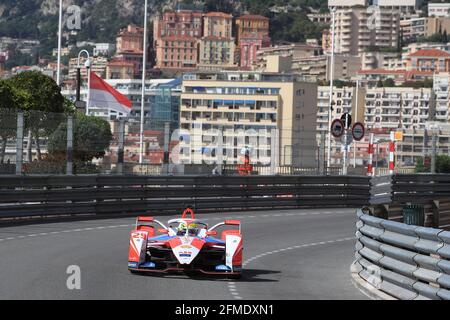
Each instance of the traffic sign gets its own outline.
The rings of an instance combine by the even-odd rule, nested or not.
[[[331,134],[336,138],[337,138],[341,137],[344,133],[344,125],[343,121],[339,119],[335,119],[332,123],[331,128]]]
[[[345,113],[341,116],[341,120],[343,121],[345,128],[345,129],[349,129],[352,123],[352,118],[350,114],[346,112],[347,113]]]
[[[352,135],[354,139],[354,140],[359,141],[363,138],[365,133],[365,129],[363,124],[359,122],[356,122],[353,126],[352,131]]]
[[[394,135],[394,140],[397,141],[403,141],[403,132],[401,131],[396,131]]]

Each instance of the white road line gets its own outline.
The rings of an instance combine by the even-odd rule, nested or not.
[[[235,219],[258,218],[274,217],[287,216],[304,216],[311,215],[332,214],[336,214],[349,213],[349,211],[326,211],[322,212],[310,212],[288,213],[281,214],[279,213],[275,214],[253,215],[247,216],[243,215],[232,217],[219,217],[203,219],[204,220],[220,220]],[[126,224],[94,227],[90,227],[79,229],[68,230],[54,231],[46,233],[34,234],[15,237],[6,238],[0,239],[0,241],[7,241],[19,239],[23,239],[28,237],[32,237],[52,235],[63,233],[67,233],[76,232],[97,230],[110,229],[126,227],[132,227],[136,225],[134,223],[130,225]],[[267,253],[270,254],[276,253],[280,251],[275,251],[272,253]],[[309,245],[317,245],[316,243]]]
[[[99,227],[91,227],[79,229],[62,230],[60,231],[45,232],[37,234],[21,235],[21,236],[5,238],[4,239],[0,239],[0,241],[3,241],[28,238],[35,237],[53,235],[57,234],[66,233],[78,232],[95,230],[104,229],[111,229],[121,227],[131,227],[135,225],[133,224],[131,225],[118,225]]]
[[[242,265],[245,266],[254,261],[265,256],[275,254],[286,251],[288,251],[301,248],[310,247],[318,245],[330,244],[338,242],[354,240],[356,238],[354,237],[347,237],[349,238],[344,238],[326,241],[311,243],[298,245],[271,251],[266,252],[252,257],[244,261]],[[231,296],[232,294],[235,299],[242,299],[242,298],[239,294],[234,282],[233,283],[229,282],[228,288],[230,292]]]

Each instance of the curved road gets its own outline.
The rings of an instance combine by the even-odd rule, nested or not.
[[[131,275],[127,270],[128,238],[135,218],[65,222],[0,228],[0,299],[221,299],[366,299],[352,284],[349,268],[354,256],[355,209],[309,209],[275,211],[196,215],[212,224],[229,217],[242,220],[244,240],[244,274],[241,280],[231,280],[200,277]],[[78,265],[81,271],[81,290],[68,290],[66,284],[69,275],[65,272],[70,265]],[[173,217],[165,216],[158,219],[165,221]]]

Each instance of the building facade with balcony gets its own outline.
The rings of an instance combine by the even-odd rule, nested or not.
[[[424,88],[416,89],[408,87],[386,87],[384,88],[370,88],[366,90],[365,97],[365,117],[364,121],[368,128],[381,128],[394,129],[398,128],[411,129],[423,129],[430,118],[430,101],[432,88]]]
[[[380,9],[373,19],[373,13],[366,9],[368,8],[354,7],[347,9],[341,9],[336,11],[335,31],[335,53],[355,55],[358,55],[372,48],[397,49],[399,42],[400,16],[398,11],[386,9]],[[331,52],[331,30],[324,30],[323,37],[326,41],[323,41],[323,48],[325,52]]]
[[[270,46],[269,27],[269,18],[258,15],[244,15],[236,19],[236,32],[237,52],[236,59],[241,67],[250,69],[252,65],[257,59],[257,51],[263,48]]]
[[[433,16],[438,17],[450,17],[450,3],[428,3],[428,16],[431,17]]]
[[[429,71],[438,72],[450,72],[450,54],[446,51],[435,49],[421,49],[409,55],[408,59],[406,62],[406,68],[409,70]]]
[[[174,72],[191,70],[197,67],[198,59],[198,42],[202,36],[202,13],[195,11],[180,10],[173,12],[166,12],[154,22],[154,46],[156,53],[156,67],[160,69]]]
[[[257,72],[230,72],[200,73],[185,75],[182,86],[180,113],[180,129],[185,131],[190,137],[190,142],[183,145],[187,152],[183,157],[183,161],[188,162],[205,160],[218,161],[218,154],[211,154],[205,155],[197,151],[206,149],[215,138],[212,132],[208,137],[208,130],[220,130],[223,134],[223,143],[227,150],[223,150],[222,160],[227,163],[237,163],[240,158],[240,149],[249,144],[255,155],[251,161],[268,164],[275,158],[278,165],[315,166],[317,147],[315,138],[316,116],[315,107],[317,103],[317,84],[298,81],[294,76],[286,74],[268,74]],[[253,139],[259,139],[257,144],[252,143]],[[278,134],[274,135],[276,129]]]
[[[235,41],[232,35],[232,16],[233,15],[219,12],[209,12],[203,16],[203,36],[199,42],[199,69],[216,70],[224,68],[229,68],[235,66],[234,62],[235,50]]]

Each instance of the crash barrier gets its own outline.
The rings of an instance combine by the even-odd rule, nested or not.
[[[0,177],[0,218],[11,217],[89,214],[105,215],[110,214],[141,214],[147,212],[169,212],[174,213],[189,205],[202,212],[209,211],[240,210],[278,208],[326,207],[359,207],[367,204],[369,197],[369,187],[368,178],[364,176],[251,176],[244,177],[236,176],[149,176],[95,175],[66,176],[62,175],[48,176],[21,176],[7,175]]]
[[[395,175],[391,176],[375,177],[370,180],[370,204],[374,209],[374,215],[378,217],[399,222],[403,222],[403,211],[406,205],[412,204],[423,205],[425,218],[425,226],[439,228],[450,229],[450,174],[408,174],[406,175]]]
[[[353,273],[379,290],[395,298],[404,300],[413,299],[450,299],[450,232],[438,229],[414,226],[378,218],[364,213],[358,209],[357,214],[358,220],[356,224],[356,259],[352,267]]]

